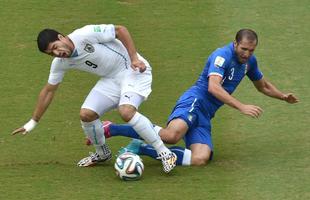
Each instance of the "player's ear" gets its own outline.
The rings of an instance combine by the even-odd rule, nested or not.
[[[236,40],[234,40],[234,46],[236,47],[238,44]]]
[[[60,34],[57,35],[59,36],[57,36],[59,40],[60,40],[64,38],[64,36]]]

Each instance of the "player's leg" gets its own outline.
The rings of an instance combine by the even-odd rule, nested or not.
[[[105,130],[105,137],[108,138],[117,136],[121,136],[138,139],[144,139],[140,137],[137,132],[133,129],[131,125],[127,124],[117,124],[107,121],[102,122],[107,125],[104,126]]]
[[[190,160],[191,165],[199,166],[208,164],[208,161],[212,159],[213,150],[213,146],[211,132],[211,126],[209,117],[205,115],[201,114],[202,115],[199,115],[198,126],[194,128],[189,130],[185,136],[184,139],[186,146],[190,151],[189,151],[187,156],[191,159]]]
[[[209,115],[201,110],[200,101],[194,96],[190,96],[185,93],[179,100],[173,111],[169,117],[168,121],[170,121],[166,129],[160,129],[160,135],[163,140],[168,143],[175,144],[181,139],[184,138],[186,146],[186,148],[179,147],[175,150],[179,158],[178,164],[185,165],[201,165],[206,163],[209,159],[211,155],[212,144],[211,135],[211,131],[210,120]]]
[[[200,144],[196,143],[198,144],[192,144],[190,148],[186,148],[179,146],[173,146],[168,148],[177,155],[177,159],[176,164],[178,165],[187,166],[191,165],[195,166],[199,166],[206,165],[210,159],[212,154],[212,151],[210,147],[206,144]],[[136,151],[132,152],[140,155],[144,155],[157,159],[157,155],[155,149],[150,145],[144,144],[140,144],[138,149],[136,146]],[[130,149],[134,149],[132,147],[128,148],[131,153]]]
[[[165,143],[174,144],[178,143],[185,135],[187,133],[188,129],[188,124],[181,118],[174,118],[174,119],[170,121],[166,128],[159,129],[159,134],[162,139]],[[176,164],[186,166],[191,165],[191,152],[190,150],[183,147],[177,146],[173,146],[169,148],[169,149],[177,155],[177,159]],[[154,155],[152,155],[152,150],[151,146],[141,146],[140,151],[141,155],[146,155],[150,156],[154,158]]]
[[[175,144],[182,139],[182,138],[187,131],[188,127],[185,121],[181,119],[175,119],[170,122],[166,128],[163,128],[157,125],[153,125],[153,127],[156,133],[160,136],[164,143],[171,144]],[[121,136],[128,137],[136,139],[144,139],[140,137],[140,136],[131,125],[127,124],[115,124],[111,122],[107,121],[105,121],[106,125],[104,126],[106,139],[107,138],[118,136]]]
[[[154,148],[154,147],[141,141],[142,140],[133,139],[127,146],[120,149],[119,154],[121,154],[125,152],[131,152],[139,155],[143,155],[151,157],[151,158],[158,159],[158,156],[157,152]],[[181,165],[186,166],[191,165],[191,150],[185,148],[180,146],[172,146],[168,149],[177,155],[176,165]]]
[[[128,123],[141,138],[149,144],[153,146],[157,154],[163,160],[164,171],[168,173],[173,169],[175,165],[176,155],[171,152],[164,144],[163,142],[155,131],[153,126],[149,119],[137,111],[138,106],[143,102],[144,98],[137,94],[130,92],[126,92],[121,97],[119,109],[120,114],[123,120]],[[170,159],[173,162],[166,161]],[[130,96],[130,98],[127,97]]]
[[[191,165],[198,166],[206,165],[212,156],[212,146],[211,135],[207,134],[208,135],[201,135],[199,128],[192,132],[188,132],[185,136],[186,148],[178,146],[173,146],[168,148],[177,155],[177,159],[176,164],[178,165],[187,166]],[[154,149],[151,145],[147,145],[140,142],[141,143],[133,141],[126,147],[125,147],[128,152],[134,150],[134,153],[141,155],[146,155],[156,159],[156,153]]]
[[[139,106],[148,96],[151,92],[151,87],[152,79],[151,68],[147,61],[140,56],[139,55],[139,59],[143,61],[147,67],[146,70],[142,73],[135,71],[130,70],[124,79],[122,80],[121,85],[122,88],[119,106],[119,111],[121,116],[123,120],[129,124],[138,134],[142,138],[149,144],[150,144],[154,147],[162,161],[164,169],[167,173],[172,170],[175,166],[176,155],[171,152],[164,144],[163,142],[155,131],[152,124],[148,118],[137,111]]]
[[[190,147],[191,161],[191,165],[198,166],[206,165],[211,158],[212,152],[211,148],[206,144],[205,144],[195,143],[197,144],[192,144]]]
[[[212,153],[212,142],[211,135],[208,130],[211,130],[207,127],[203,128],[200,127],[196,128],[192,127],[192,130],[188,132],[188,126],[186,122],[180,118],[178,118],[171,121],[165,129],[160,129],[160,135],[163,141],[167,142],[171,144],[175,144],[181,139],[185,136],[185,140],[187,148],[182,147],[178,146],[173,146],[168,148],[177,155],[177,159],[176,164],[185,166],[192,165],[199,166],[207,164],[211,157]],[[125,151],[129,151],[141,155],[145,155],[157,159],[157,153],[155,149],[150,145],[145,144],[140,140],[133,140],[130,144],[120,150],[120,154]],[[126,129],[130,129],[129,125]]]
[[[96,85],[91,91],[85,100],[80,112],[80,116],[82,127],[86,136],[91,142],[94,146],[96,150],[96,153],[89,156],[81,160],[78,164],[78,166],[90,166],[95,164],[99,162],[107,160],[111,158],[111,152],[106,143],[104,133],[103,125],[99,117],[104,113],[116,107],[116,103],[117,101],[110,98],[107,92],[101,91],[99,86],[102,84],[100,79]]]
[[[167,127],[164,129],[157,126],[157,129],[163,141],[172,144],[176,144],[179,140],[183,138],[187,131],[188,127],[186,123],[186,122],[181,119],[175,119],[171,121],[170,121]],[[141,155],[145,155],[153,158],[156,159],[158,158],[157,152],[152,145],[148,145],[144,143],[140,140],[136,140],[134,139],[125,147],[120,149],[119,153],[122,153],[126,151],[132,152]],[[190,165],[190,159],[191,151],[182,147],[176,146],[171,146],[173,147],[169,147],[170,151],[171,151],[177,155],[177,158],[176,165]],[[127,127],[128,130],[131,127]]]
[[[175,118],[169,122],[166,128],[162,128],[158,126],[156,128],[158,131],[158,133],[163,141],[168,144],[175,144],[179,142],[184,136],[188,130],[188,126],[186,122],[181,118]]]

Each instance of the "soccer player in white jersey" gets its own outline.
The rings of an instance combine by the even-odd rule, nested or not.
[[[122,119],[134,128],[137,133],[148,143],[156,149],[158,156],[162,161],[164,171],[168,173],[176,166],[176,155],[165,146],[160,138],[156,133],[149,119],[137,111],[139,106],[148,96],[151,92],[151,86],[152,78],[151,67],[147,61],[137,53],[132,39],[126,27],[118,25],[102,25],[88,25],[76,30],[70,34],[66,36],[52,29],[45,29],[40,32],[37,39],[38,47],[40,51],[54,57],[51,66],[48,82],[40,92],[36,106],[30,121],[21,127],[13,131],[13,134],[21,133],[25,134],[31,131],[37,124],[49,106],[60,83],[62,82],[65,72],[71,69],[77,69],[98,75],[100,79],[90,92],[82,105],[80,112],[80,116],[82,127],[86,135],[95,147],[96,152],[78,162],[78,166],[85,167],[90,166],[111,159],[111,152],[106,143],[104,133],[103,124],[99,118],[105,113],[112,109],[117,108]]]

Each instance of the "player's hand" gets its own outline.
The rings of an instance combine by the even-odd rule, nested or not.
[[[24,135],[28,133],[32,130],[34,129],[38,122],[32,119],[30,119],[24,126],[17,129],[12,132],[12,136],[13,135],[20,133]]]
[[[285,94],[283,97],[283,100],[286,101],[286,102],[291,104],[299,102],[299,99],[291,93],[287,93],[289,94]]]
[[[22,128],[19,128],[13,131],[12,134],[13,135],[20,133],[24,135],[28,133],[25,129],[26,128],[20,127]]]
[[[256,118],[260,117],[260,116],[263,112],[263,111],[260,107],[253,105],[244,105],[240,108],[240,112],[246,115],[250,116],[254,118]]]
[[[137,68],[141,74],[142,73],[146,70],[146,66],[145,63],[138,59],[136,59],[131,62],[131,66],[136,72]]]

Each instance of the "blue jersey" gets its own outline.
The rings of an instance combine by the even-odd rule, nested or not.
[[[209,57],[206,64],[204,69],[196,83],[188,90],[182,95],[181,99],[187,98],[189,96],[196,96],[199,101],[203,101],[201,103],[203,112],[207,112],[212,118],[217,109],[223,105],[223,103],[208,92],[208,79],[210,75],[217,75],[222,77],[222,87],[230,94],[232,94],[239,84],[245,75],[247,75],[251,81],[260,80],[263,76],[257,65],[257,61],[255,56],[253,55],[249,58],[248,62],[244,64],[240,63],[234,50],[234,43],[227,44],[228,45],[218,49],[213,52]]]

